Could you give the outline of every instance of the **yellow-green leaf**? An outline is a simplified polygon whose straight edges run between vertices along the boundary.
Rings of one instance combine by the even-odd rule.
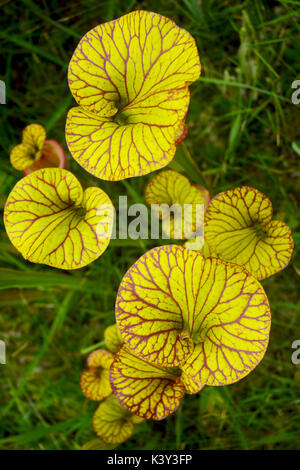
[[[32,262],[46,264],[57,268],[68,269],[77,269],[90,263],[99,257],[105,250],[109,243],[112,231],[114,214],[112,204],[108,196],[100,188],[92,187],[83,190],[79,182],[73,174],[65,170],[56,168],[49,168],[36,171],[22,178],[15,186],[8,197],[4,211],[4,220],[7,233],[13,245],[20,251],[24,258]]]
[[[166,170],[155,175],[146,187],[145,194],[146,202],[152,206],[152,210],[156,215],[162,219],[162,227],[165,233],[171,238],[180,239],[189,238],[202,228],[205,201],[203,195],[203,191],[207,192],[204,188],[191,184],[188,178],[173,170]],[[173,205],[175,211],[169,212]]]
[[[134,176],[140,176],[166,166],[174,156],[177,142],[185,136],[184,122],[190,100],[188,84],[198,79],[200,72],[200,64],[195,41],[187,31],[178,27],[172,20],[155,13],[138,10],[130,13],[116,20],[97,26],[86,34],[79,43],[70,62],[68,78],[71,91],[80,107],[71,109],[68,114],[66,128],[66,140],[71,153],[77,162],[93,175],[106,180],[119,180]]]
[[[205,214],[205,238],[211,253],[220,258],[243,266],[258,279],[264,279],[285,268],[291,259],[294,244],[290,229],[284,222],[272,219],[272,205],[270,200],[263,194],[254,188],[243,186],[219,194],[212,199]]]
[[[124,344],[116,355],[110,372],[111,384],[114,394],[123,406],[133,413],[145,419],[159,420],[163,419],[176,410],[184,394],[185,389],[180,377],[181,373],[179,369],[173,368],[166,368],[145,362],[144,360],[132,354]]]
[[[127,272],[121,282],[116,303],[116,318],[121,335],[131,351],[148,362],[167,367],[178,366],[182,369],[186,377],[198,390],[204,385],[222,385],[232,383],[246,376],[260,361],[264,355],[267,347],[271,320],[268,299],[262,287],[256,279],[242,267],[214,258],[205,258],[199,253],[173,244],[152,249],[142,256]]]
[[[112,395],[101,403],[94,415],[93,420],[93,426],[94,430],[100,439],[107,443],[120,445],[131,437],[135,425],[132,414],[118,402],[114,395]]]

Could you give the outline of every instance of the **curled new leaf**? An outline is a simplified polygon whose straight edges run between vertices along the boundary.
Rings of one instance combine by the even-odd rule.
[[[120,404],[113,394],[100,404],[93,418],[93,426],[94,430],[100,439],[109,444],[116,444],[118,445],[124,442],[130,438],[133,432],[134,426],[137,423],[136,417]],[[140,418],[138,422],[141,422]]]
[[[171,20],[158,14],[145,11],[134,11],[116,20],[97,26],[86,34],[79,43],[70,62],[68,78],[71,91],[79,107],[69,110],[66,126],[66,139],[70,152],[78,163],[95,176],[107,180],[120,180],[130,177],[143,175],[166,166],[172,159],[175,153],[177,143],[184,137],[186,130],[184,123],[190,99],[188,84],[198,79],[200,72],[200,64],[195,41],[188,32],[180,28]]]
[[[242,267],[214,258],[205,259],[203,255],[176,245],[169,245],[152,249],[145,254],[130,268],[121,281],[116,304],[116,319],[122,337],[129,348],[134,354],[149,362],[166,367],[180,367],[185,375],[186,383],[193,383],[195,388],[200,389],[204,385],[221,385],[233,383],[247,375],[263,358],[268,344],[270,325],[270,311],[267,297],[262,287],[256,279]]]
[[[30,124],[23,130],[22,137],[22,143],[14,147],[10,155],[11,164],[17,169],[23,171],[26,175],[41,168],[56,167],[63,168],[65,165],[65,154],[62,148],[58,142],[54,140],[46,140],[46,132],[42,125],[36,124]]]
[[[171,170],[167,170],[161,172],[154,176],[147,186],[145,192],[146,202],[151,205],[151,209],[156,215],[162,219],[162,227],[165,233],[171,238],[180,239],[189,238],[201,229],[203,229],[203,220],[204,208],[207,202],[209,196],[206,189],[197,185],[192,185],[186,177],[175,171]]]
[[[48,168],[35,171],[21,179],[15,186],[8,197],[4,211],[4,220],[7,233],[13,245],[20,251],[24,258],[32,262],[46,264],[57,268],[68,269],[77,269],[90,263],[99,257],[108,246],[112,232],[114,213],[112,204],[107,194],[97,187],[91,187],[83,191],[82,187],[74,175],[66,170],[54,168]]]
[[[264,194],[253,188],[245,186],[220,193],[212,199],[205,214],[205,238],[211,253],[220,258],[243,266],[259,280],[264,279],[276,273],[286,267],[291,258],[294,244],[290,229],[284,222],[277,220],[272,220],[272,203]]]
[[[133,413],[145,419],[159,420],[163,419],[176,410],[184,394],[185,388],[180,378],[181,373],[179,369],[175,368],[166,368],[151,364],[132,354],[124,344],[116,355],[112,366],[110,370],[110,376],[113,392],[123,406]]]
[[[81,374],[80,385],[82,391],[86,398],[95,401],[99,401],[111,395],[112,391],[109,378],[109,370],[114,358],[113,354],[108,351],[101,349],[99,349],[92,352],[88,357],[87,361],[88,369]]]

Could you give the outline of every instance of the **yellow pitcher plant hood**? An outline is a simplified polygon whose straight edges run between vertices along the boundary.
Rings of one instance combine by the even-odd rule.
[[[10,153],[10,160],[13,167],[18,170],[22,171],[26,174],[28,174],[39,169],[44,168],[53,167],[64,168],[66,159],[64,151],[58,142],[54,140],[46,140],[46,132],[43,126],[39,124],[30,124],[22,131],[22,143],[15,146]]]
[[[291,230],[284,222],[277,220],[272,220],[273,211],[271,201],[262,193],[253,187],[243,186],[219,194],[212,199],[205,214],[205,240],[212,255],[243,266],[259,280],[264,279],[278,272],[287,266],[291,258],[294,245]]]
[[[144,175],[167,165],[174,157],[176,145],[186,133],[184,122],[189,104],[190,96],[188,85],[198,79],[200,74],[200,62],[195,41],[187,31],[178,27],[172,20],[155,13],[139,10],[93,28],[80,41],[70,61],[68,75],[70,89],[79,106],[71,109],[68,114],[66,125],[66,139],[71,154],[80,165],[95,176],[107,180],[116,181],[131,177]]]
[[[88,369],[83,371],[80,381],[80,387],[85,397],[94,401],[100,401],[112,394],[109,376],[109,370],[115,356],[109,351],[102,349],[95,350],[88,356],[87,361]]]
[[[177,245],[168,245],[161,247],[157,247],[147,252],[130,268],[121,281],[116,302],[116,319],[121,335],[129,349],[136,355],[148,362],[164,367],[178,367],[182,370],[185,382],[194,384],[195,389],[199,389],[205,385],[225,385],[233,383],[241,379],[254,369],[264,356],[268,343],[271,320],[269,303],[263,288],[257,280],[242,267],[214,258],[206,258],[201,254]]]
[[[135,355],[128,349],[126,345],[123,345],[116,355],[110,371],[111,386],[114,394],[123,406],[133,413],[145,419],[160,420],[165,418],[177,409],[183,396],[186,388],[181,380],[181,371],[177,368],[168,368],[148,363]]]
[[[55,168],[48,168],[35,171],[18,181],[9,195],[4,208],[4,219],[6,231],[11,242],[24,258],[32,262],[44,264],[63,269],[75,269],[85,266],[99,257],[106,249],[110,241],[114,219],[113,205],[107,194],[99,188],[91,187],[84,190],[75,176],[67,170]]]
[[[141,423],[143,419],[131,413],[118,402],[114,395],[111,395],[99,405],[99,406],[93,417],[93,426],[94,430],[100,439],[109,444],[114,444],[118,445],[124,442],[130,438],[133,432],[135,425]]]
[[[174,239],[182,239],[189,238],[198,230],[202,228],[201,224],[205,207],[209,196],[206,189],[197,185],[192,185],[188,179],[183,175],[173,170],[165,170],[155,175],[148,184],[145,191],[145,196],[146,202],[150,205],[153,212],[162,219],[162,227],[165,234]],[[175,204],[174,211],[170,216],[170,208]],[[187,206],[185,210],[185,205],[190,205],[191,212],[188,212]],[[179,214],[177,211],[176,206],[179,208]],[[196,216],[200,216],[198,222]]]

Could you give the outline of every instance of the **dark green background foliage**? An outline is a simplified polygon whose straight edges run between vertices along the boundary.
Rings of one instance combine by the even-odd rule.
[[[202,65],[202,78],[191,86],[191,103],[187,120],[189,136],[178,148],[173,168],[182,168],[195,183],[205,183],[213,194],[240,185],[253,185],[271,198],[276,217],[285,221],[292,228],[296,244],[299,240],[300,140],[300,109],[291,102],[291,83],[300,76],[300,2],[291,0],[271,1],[168,0],[130,1],[2,1],[0,23],[1,79],[5,80],[7,88],[7,104],[0,107],[1,114],[0,207],[2,212],[8,194],[21,175],[9,165],[9,151],[19,142],[22,128],[33,121],[46,125],[49,138],[57,139],[66,148],[64,128],[67,109],[75,104],[68,89],[66,75],[68,62],[77,43],[87,31],[98,24],[118,17],[134,9],[142,8],[166,15],[191,32],[197,41]],[[0,447],[7,449],[76,449],[94,437],[90,419],[97,405],[84,399],[79,388],[80,373],[85,365],[84,349],[102,340],[103,329],[114,321],[114,304],[119,283],[127,268],[155,242],[148,241],[113,241],[103,256],[87,267],[77,271],[65,272],[25,262],[8,241],[1,218],[0,249],[0,337],[7,343],[7,365],[0,365]],[[132,439],[119,448],[126,449],[300,449],[300,367],[291,363],[291,341],[300,338],[299,315],[300,311],[299,288],[300,264],[296,247],[292,263],[282,272],[262,282],[271,304],[273,318],[270,343],[266,356],[254,372],[238,383],[227,387],[206,387],[201,394],[185,397],[181,410],[162,422],[145,422],[137,428]],[[117,183],[102,182],[84,172],[68,154],[68,166],[81,180],[84,185],[100,185],[117,205],[119,195],[128,194],[130,202],[143,202],[143,190],[150,177],[136,178]],[[193,157],[199,169],[194,168],[189,156]]]

